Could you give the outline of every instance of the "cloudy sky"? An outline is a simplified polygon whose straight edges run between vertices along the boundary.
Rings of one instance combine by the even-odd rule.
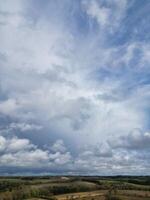
[[[15,174],[81,174],[88,175],[143,174],[150,174],[150,41],[150,0],[144,0],[18,0],[0,0],[0,171],[0,175]]]

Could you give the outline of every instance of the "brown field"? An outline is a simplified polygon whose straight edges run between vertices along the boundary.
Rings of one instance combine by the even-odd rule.
[[[63,200],[74,199],[78,200],[82,199],[95,200],[104,200],[105,198],[105,196],[108,191],[106,190],[102,191],[97,191],[87,192],[73,193],[69,194],[57,195],[55,196],[57,200]],[[146,200],[150,199],[150,192],[140,191],[136,191],[137,190],[133,191],[117,191],[119,192],[115,195],[118,197],[120,197],[120,199],[125,200],[133,199],[134,200],[139,199]]]
[[[64,200],[69,199],[73,197],[73,199],[84,199],[88,197],[88,199],[93,199],[93,198],[95,199],[97,197],[103,197],[106,193],[108,191],[97,190],[99,191],[84,192],[73,193],[60,195],[55,195],[56,199],[60,200]]]
[[[133,200],[150,200],[150,177],[75,177],[71,177],[15,177],[13,178],[9,177],[5,177],[0,178],[0,200],[74,200]]]

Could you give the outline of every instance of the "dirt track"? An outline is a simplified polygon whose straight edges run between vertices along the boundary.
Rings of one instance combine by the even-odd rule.
[[[56,195],[55,197],[59,200],[65,200],[70,198],[71,197],[74,199],[83,198],[87,197],[91,197],[104,196],[104,194],[107,192],[105,191],[93,191],[89,192],[86,192],[72,193],[60,195]]]

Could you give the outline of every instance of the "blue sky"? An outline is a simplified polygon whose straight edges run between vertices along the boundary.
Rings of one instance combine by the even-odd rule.
[[[108,175],[123,174],[144,175],[150,173],[150,103],[150,36],[149,32],[150,28],[150,1],[146,0],[54,0],[13,0],[0,0],[0,128],[0,174],[59,174]]]

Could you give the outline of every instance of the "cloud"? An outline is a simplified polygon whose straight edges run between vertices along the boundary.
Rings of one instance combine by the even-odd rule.
[[[11,123],[9,126],[10,131],[13,130],[20,130],[21,132],[35,130],[41,130],[42,128],[42,126],[34,124],[20,123]]]
[[[15,114],[16,110],[18,109],[19,105],[17,105],[17,102],[13,99],[8,99],[8,100],[0,102],[0,113],[7,115],[11,115],[10,116],[14,114]]]
[[[15,152],[20,150],[29,149],[30,149],[34,147],[34,145],[30,144],[29,140],[27,139],[19,139],[16,137],[9,139],[4,138],[6,137],[0,136],[1,147],[1,151],[11,152]]]
[[[79,155],[73,156],[73,155],[64,144],[63,140],[58,140],[52,144],[51,143],[51,148],[46,147],[44,148],[40,148],[36,145],[32,144],[30,140],[26,139],[21,139],[16,137],[8,138],[0,136],[0,153],[1,159],[0,164],[0,168],[3,169],[3,167],[17,167],[15,168],[21,167],[25,171],[32,170],[34,165],[34,169],[47,172],[47,171],[52,170],[52,171],[56,168],[58,169],[58,173],[64,173],[67,169],[67,173],[84,174],[96,174],[100,172],[100,174],[116,174],[120,173],[129,174],[128,170],[130,170],[130,174],[136,174],[138,169],[138,174],[142,173],[147,174],[149,171],[148,164],[149,166],[150,161],[146,152],[144,153],[139,152],[139,147],[137,146],[133,148],[130,146],[132,141],[128,140],[118,146],[112,146],[110,142],[108,143],[99,144],[95,147],[96,146],[88,146],[80,151]],[[150,136],[146,133],[144,137]],[[115,141],[120,140],[117,137]],[[59,171],[61,167],[64,170]],[[127,142],[128,141],[128,146],[126,146]],[[137,136],[136,139],[137,142]]]
[[[53,153],[47,150],[43,150],[39,148],[35,145],[30,142],[30,140],[26,139],[20,139],[16,137],[10,138],[6,138],[2,136],[0,136],[0,152],[1,156],[0,167],[5,166],[14,166],[19,167],[17,166],[23,167],[27,167],[25,168],[36,166],[38,165],[38,168],[43,167],[49,167],[52,165],[63,165],[71,161],[71,154],[68,152],[62,152],[62,149],[58,150]]]
[[[72,1],[64,0],[60,3],[51,1],[38,1],[35,5],[34,1],[16,1],[12,4],[10,0],[3,2],[0,11],[0,39],[1,43],[0,52],[0,127],[1,161],[2,165],[27,167],[37,166],[38,162],[43,170],[48,166],[52,170],[74,172],[92,173],[92,169],[96,173],[109,171],[109,173],[126,172],[129,168],[134,174],[134,167],[139,166],[139,173],[142,166],[146,168],[148,162],[139,163],[138,158],[143,161],[144,156],[147,158],[149,125],[149,102],[150,96],[149,89],[149,43],[143,40],[144,36],[134,38],[135,30],[129,24],[137,21],[133,10],[145,9],[145,4],[139,9],[135,1],[116,0],[98,1]],[[137,27],[144,30],[145,25],[139,20]],[[130,26],[131,36],[126,30]],[[61,169],[56,164],[64,165]],[[135,134],[134,130],[141,130]],[[140,19],[144,19],[143,13]]]
[[[87,6],[87,11],[86,9],[87,14],[91,16],[93,18],[95,18],[100,25],[103,26],[107,25],[109,19],[110,11],[110,10],[104,7],[100,7],[97,2],[98,1],[95,1],[89,2],[89,6],[88,4],[85,0],[83,3],[84,4]]]
[[[126,136],[122,136],[117,139],[109,141],[109,145],[110,144],[112,148],[119,148],[130,149],[137,150],[148,149],[150,148],[149,144],[150,140],[150,133],[148,132],[146,132],[144,133],[137,129],[136,129]]]
[[[127,1],[125,0],[120,0],[122,1],[115,0],[111,1],[107,0],[106,2],[102,1],[95,0],[93,1],[86,0],[82,1],[84,7],[87,14],[90,17],[96,20],[102,30],[106,28],[108,28],[110,32],[113,32],[119,25],[124,16],[125,12],[127,8]]]
[[[65,148],[63,140],[57,140],[53,145],[51,148],[54,152],[58,152],[56,151],[62,152],[62,153],[66,151],[66,146]]]

